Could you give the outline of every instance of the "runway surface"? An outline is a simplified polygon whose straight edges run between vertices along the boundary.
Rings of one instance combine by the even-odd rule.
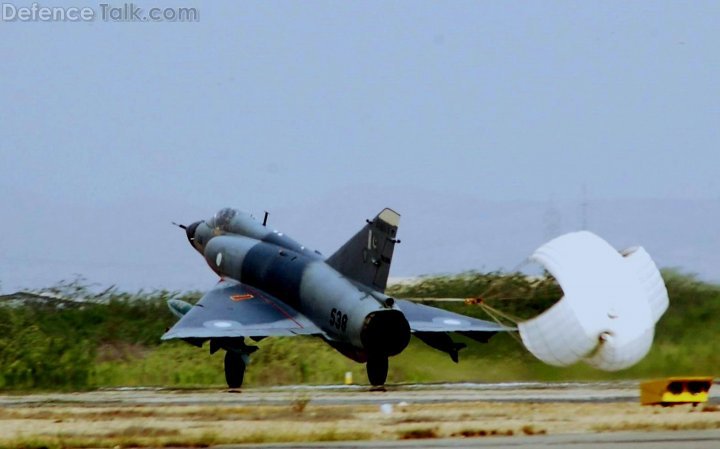
[[[18,396],[14,395],[0,395],[0,407],[48,403],[111,404],[160,405],[289,405],[300,395],[311,396],[313,404],[322,405],[374,404],[406,402],[420,404],[491,401],[520,403],[529,402],[539,403],[548,402],[591,403],[639,402],[639,381],[622,381],[618,382],[578,382],[556,383],[532,382],[490,383],[414,384],[391,385],[383,392],[369,390],[367,386],[344,385],[316,386],[288,386],[268,388],[250,388],[234,393],[223,390],[201,389],[127,388],[108,389],[77,393],[50,393]],[[720,403],[720,386],[716,385],[710,390],[710,403]]]
[[[302,443],[220,446],[224,448],[290,447],[297,448],[533,448],[700,449],[720,449],[720,385],[711,388],[709,404],[694,408],[690,405],[668,408],[639,406],[639,381],[550,383],[532,382],[484,384],[477,383],[390,385],[385,392],[370,391],[367,386],[289,386],[269,388],[249,388],[239,392],[214,389],[123,388],[74,393],[0,394],[0,434],[13,432],[25,435],[112,435],[130,431],[167,432],[171,435],[184,435],[189,427],[211,432],[226,438],[218,441],[267,441],[262,439],[242,440],[243,435],[251,429],[266,438],[281,429],[291,432],[306,432],[312,422],[320,431],[365,433],[371,441],[320,443]],[[433,438],[403,440],[414,429],[434,429]],[[292,411],[304,399],[309,404],[304,412]],[[464,429],[475,431],[475,437],[462,437]],[[479,436],[505,433],[513,436]]]

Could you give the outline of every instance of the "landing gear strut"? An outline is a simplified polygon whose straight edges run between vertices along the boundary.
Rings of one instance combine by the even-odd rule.
[[[385,384],[387,378],[388,368],[388,357],[384,355],[369,355],[366,366],[368,378],[372,386],[381,386]]]
[[[225,355],[224,364],[225,376],[229,389],[237,389],[241,387],[243,382],[245,369],[246,369],[246,364],[242,354],[231,350],[227,350]]]

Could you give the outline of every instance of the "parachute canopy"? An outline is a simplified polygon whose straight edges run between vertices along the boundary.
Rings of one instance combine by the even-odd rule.
[[[653,341],[655,324],[666,310],[669,303],[666,287],[654,262],[643,248],[636,247],[620,252],[596,235],[585,230],[560,236],[537,249],[529,259],[544,266],[557,280],[565,295],[558,302],[538,316],[517,325],[524,345],[534,355],[545,363],[558,366],[566,366],[582,360],[598,369],[614,371],[626,368],[636,363],[646,355]]]

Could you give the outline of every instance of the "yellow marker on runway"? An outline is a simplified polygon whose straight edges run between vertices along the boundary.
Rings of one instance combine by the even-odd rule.
[[[708,401],[709,390],[713,382],[713,377],[670,377],[670,378],[646,381],[641,383],[641,405],[661,405],[666,406],[691,403],[695,405],[699,403]]]

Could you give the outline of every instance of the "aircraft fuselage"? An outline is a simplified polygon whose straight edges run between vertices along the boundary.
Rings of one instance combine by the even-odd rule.
[[[219,276],[230,278],[263,291],[284,302],[310,319],[326,333],[328,342],[350,357],[361,359],[374,354],[387,357],[400,353],[408,344],[410,337],[410,328],[402,312],[395,307],[392,298],[350,280],[327,264],[321,254],[305,247],[281,233],[272,231],[240,212],[223,210],[209,221],[196,223],[188,227],[188,238],[195,249],[203,255],[208,264]],[[360,351],[355,356],[342,350],[342,346],[347,344]]]

